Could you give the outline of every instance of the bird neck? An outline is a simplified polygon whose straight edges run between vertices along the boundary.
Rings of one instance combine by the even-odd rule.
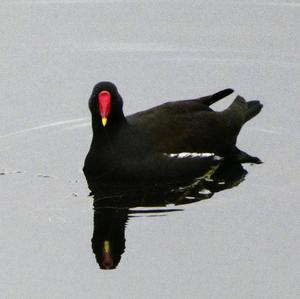
[[[121,112],[117,114],[113,114],[109,116],[106,126],[104,128],[101,122],[101,118],[97,115],[92,115],[92,125],[94,137],[101,135],[101,136],[106,135],[113,136],[118,133],[120,129],[127,125],[127,121],[125,116],[124,116],[123,112]]]

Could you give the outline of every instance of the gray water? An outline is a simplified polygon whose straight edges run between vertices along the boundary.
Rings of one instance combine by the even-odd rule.
[[[0,237],[1,241],[0,258],[1,263],[0,286],[1,298],[288,298],[300,298],[299,283],[299,161],[300,29],[300,4],[296,1],[85,1],[1,1],[0,5],[1,38],[0,107],[0,170],[1,200]],[[217,193],[211,199],[183,206],[184,211],[169,213],[160,217],[138,217],[129,219],[126,229],[126,248],[117,269],[109,271],[100,270],[91,248],[91,239],[93,231],[93,204],[81,169],[91,138],[87,103],[93,84],[103,80],[114,81],[125,101],[125,112],[129,114],[170,100],[190,98],[206,95],[228,87],[249,100],[259,99],[264,105],[262,112],[244,127],[238,141],[239,147],[265,161],[260,165],[245,165],[249,175],[238,187]],[[223,109],[233,100],[231,95],[228,100],[218,104],[217,109]]]

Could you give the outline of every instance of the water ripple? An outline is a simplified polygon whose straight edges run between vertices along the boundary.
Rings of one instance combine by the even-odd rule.
[[[75,119],[61,121],[58,121],[50,123],[37,126],[9,133],[5,134],[0,136],[0,140],[1,139],[14,136],[32,132],[33,131],[37,131],[54,127],[65,126],[67,125],[80,123],[85,122],[83,125],[86,126],[86,121],[90,118],[79,118]]]

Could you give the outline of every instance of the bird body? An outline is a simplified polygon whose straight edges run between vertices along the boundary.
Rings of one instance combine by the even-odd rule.
[[[95,86],[89,102],[92,117],[93,137],[90,149],[85,161],[84,172],[88,176],[117,177],[121,178],[138,177],[173,177],[199,174],[203,170],[218,165],[223,158],[241,163],[245,162],[260,163],[259,159],[251,156],[239,150],[236,146],[237,137],[243,125],[260,111],[263,106],[257,101],[246,102],[242,97],[238,96],[228,108],[220,112],[212,111],[210,105],[232,93],[233,89],[227,89],[206,97],[196,99],[170,102],[125,117],[123,111],[123,100],[114,84],[108,82],[101,82]]]

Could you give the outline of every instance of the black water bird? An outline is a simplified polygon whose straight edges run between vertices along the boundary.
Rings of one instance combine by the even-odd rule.
[[[100,82],[94,87],[89,102],[92,119],[93,138],[83,169],[86,176],[95,176],[103,178],[125,179],[154,177],[159,178],[168,178],[184,176],[201,176],[210,168],[220,164],[223,159],[240,163],[262,163],[257,157],[253,157],[240,150],[236,146],[237,137],[243,125],[260,112],[262,105],[259,101],[245,101],[241,96],[237,96],[231,105],[226,110],[219,112],[213,111],[210,106],[233,92],[233,89],[226,89],[208,96],[191,100],[186,100],[169,102],[141,112],[136,113],[126,117],[123,112],[123,100],[115,85],[110,82]]]

